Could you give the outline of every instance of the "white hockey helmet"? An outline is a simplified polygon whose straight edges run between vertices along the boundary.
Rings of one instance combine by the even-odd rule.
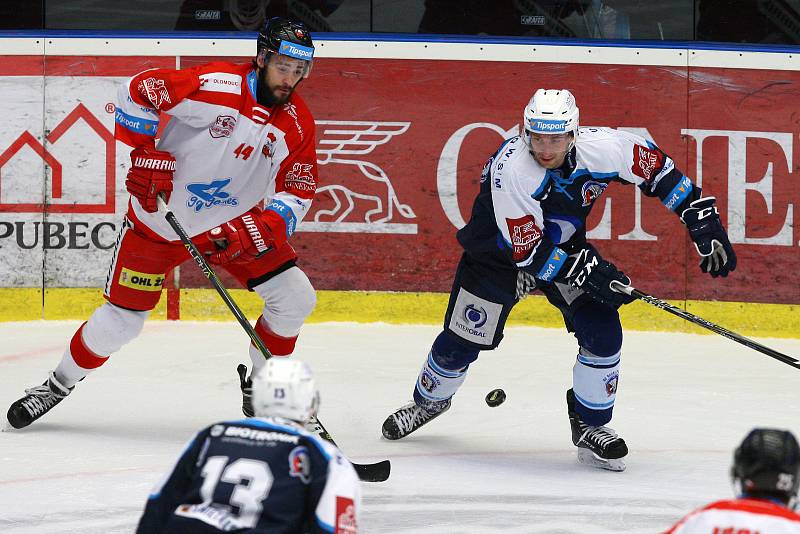
[[[573,143],[578,133],[579,111],[574,97],[570,91],[565,89],[560,90],[552,89],[538,89],[524,108],[522,135],[524,140],[529,147],[531,146],[531,134],[535,133],[542,134],[552,134],[573,133]]]
[[[265,365],[253,378],[253,406],[255,415],[259,417],[277,416],[296,421],[303,424],[316,415],[319,404],[319,394],[310,367],[304,362],[294,359],[282,357],[273,357],[268,360]]]

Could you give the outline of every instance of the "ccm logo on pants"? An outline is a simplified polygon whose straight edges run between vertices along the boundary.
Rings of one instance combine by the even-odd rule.
[[[475,295],[460,287],[448,327],[448,329],[460,337],[471,342],[482,345],[492,346],[497,326],[502,310],[502,305],[490,302]]]
[[[165,276],[164,274],[157,274],[143,273],[124,268],[120,271],[119,281],[118,285],[134,289],[146,291],[161,291]]]

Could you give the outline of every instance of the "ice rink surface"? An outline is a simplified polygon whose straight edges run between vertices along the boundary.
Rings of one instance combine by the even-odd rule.
[[[380,437],[380,424],[389,413],[409,399],[416,376],[439,327],[329,323],[308,325],[301,335],[296,354],[313,365],[322,396],[320,417],[346,454],[358,462],[392,459],[393,473],[387,483],[364,483],[361,533],[484,533],[659,532],[692,508],[731,495],[728,471],[733,449],[752,426],[776,426],[800,434],[800,371],[721,337],[626,331],[617,406],[611,426],[625,438],[631,451],[623,474],[577,465],[564,403],[576,350],[574,338],[562,330],[527,327],[508,328],[500,349],[482,355],[472,368],[449,413],[404,440],[389,443]],[[149,322],[142,335],[76,387],[72,395],[41,420],[23,431],[0,432],[0,533],[132,533],[149,492],[195,432],[214,421],[240,418],[236,363],[247,361],[247,338],[236,323]],[[40,384],[55,366],[78,322],[0,323],[0,403],[3,411],[29,387]],[[763,344],[800,358],[800,340],[759,339]],[[504,387],[509,399],[497,408],[488,408],[483,397],[495,387]]]

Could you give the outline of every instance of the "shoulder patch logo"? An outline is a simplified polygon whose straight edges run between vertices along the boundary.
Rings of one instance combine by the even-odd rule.
[[[170,96],[164,80],[151,77],[140,82],[139,87],[140,92],[146,95],[147,99],[152,103],[156,109],[160,109],[164,103],[171,104]]]
[[[520,262],[527,258],[531,251],[542,238],[542,230],[536,225],[534,217],[529,214],[520,218],[506,220],[513,250],[512,256],[515,262]]]
[[[304,446],[296,446],[290,453],[288,457],[289,467],[289,472],[290,476],[300,479],[304,484],[308,484],[311,479],[311,464],[309,454],[307,448]]]
[[[652,149],[641,145],[635,144],[633,148],[633,164],[631,170],[633,174],[639,176],[649,183],[654,177],[656,172],[662,168],[664,164],[664,153],[657,149]]]

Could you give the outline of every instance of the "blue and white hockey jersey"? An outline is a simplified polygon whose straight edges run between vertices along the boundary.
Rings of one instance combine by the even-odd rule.
[[[659,198],[667,208],[679,214],[694,200],[700,197],[700,190],[675,167],[672,159],[651,142],[635,134],[607,128],[581,128],[574,147],[559,169],[548,170],[537,163],[522,138],[518,136],[506,140],[483,168],[479,193],[474,203],[470,221],[456,235],[467,254],[477,260],[501,268],[522,269],[544,283],[554,280],[570,255],[586,246],[586,220],[594,204],[612,182],[636,184],[646,196]]]
[[[281,418],[252,418],[235,421],[217,423],[200,431],[188,445],[173,469],[149,497],[136,534],[171,533],[215,534],[221,532],[254,533],[337,533],[356,534],[361,495],[358,477],[353,467],[335,446],[309,433],[295,424]]]

